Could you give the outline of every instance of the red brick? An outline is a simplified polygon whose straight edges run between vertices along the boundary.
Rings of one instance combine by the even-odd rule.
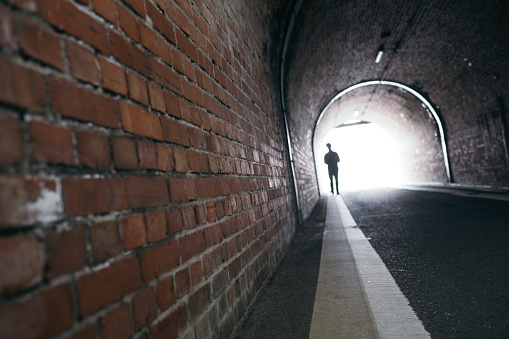
[[[112,137],[112,143],[114,162],[116,168],[127,169],[136,169],[138,166],[138,160],[137,156],[136,147],[134,140],[124,137]]]
[[[142,214],[138,214],[122,218],[121,220],[123,240],[124,244],[124,249],[129,250],[146,244],[146,231],[144,219]]]
[[[150,177],[132,176],[128,178],[129,196],[131,207],[148,207],[165,205],[169,203],[169,199],[166,179],[159,177]]]
[[[45,63],[53,66],[61,70],[64,68],[62,54],[62,50],[60,44],[60,39],[57,35],[35,23],[26,19],[20,19],[18,23],[18,32],[20,47],[29,55]]]
[[[192,122],[192,118],[190,110],[189,104],[186,100],[181,98],[179,101],[181,117],[188,122]]]
[[[186,150],[182,149],[173,149],[173,154],[175,162],[175,171],[185,173],[189,171],[189,169],[187,157]]]
[[[205,242],[203,232],[197,232],[179,239],[180,248],[181,250],[182,262],[184,262],[198,254],[202,253],[205,249]]]
[[[191,264],[191,280],[192,286],[194,286],[201,282],[203,279],[202,261],[197,261]]]
[[[90,227],[90,235],[92,251],[93,262],[96,263],[104,261],[120,253],[121,251],[121,244],[118,223],[115,221],[107,221]]]
[[[153,243],[161,240],[165,238],[167,228],[165,212],[163,211],[155,211],[157,212],[147,213],[146,214],[147,237],[149,243]]]
[[[203,256],[203,273],[205,278],[209,277],[213,272],[214,270],[213,255],[211,254],[207,254]]]
[[[179,265],[180,261],[177,241],[172,241],[151,249],[150,249],[145,252],[141,261],[144,281],[149,282],[158,276],[166,272]]]
[[[206,223],[207,223],[205,208],[204,204],[199,204],[194,206],[196,221],[198,225],[202,225]]]
[[[147,142],[137,141],[136,146],[137,144],[137,149],[139,161],[139,167],[142,169],[158,169],[156,156],[156,152],[154,144]]]
[[[185,71],[184,65],[183,62],[183,57],[180,51],[173,47],[171,47],[171,53],[173,61],[173,67],[179,71],[179,72],[184,73]]]
[[[156,302],[153,290],[149,288],[135,295],[132,301],[135,330],[136,331],[153,321],[157,315],[157,309]]]
[[[185,305],[180,306],[166,317],[163,319],[152,328],[151,337],[155,339],[177,338],[177,337],[181,332],[183,328],[185,328],[188,323]]]
[[[164,15],[159,9],[150,2],[145,3],[146,7],[147,15],[151,20],[158,31],[162,34],[167,37],[171,40],[174,33],[174,29],[173,25]]]
[[[148,106],[148,94],[147,90],[146,81],[141,77],[135,73],[127,71],[127,78],[129,93],[129,97],[133,100]]]
[[[127,95],[127,84],[124,69],[116,64],[101,56],[98,57],[98,58],[101,69],[102,79],[103,88],[114,92],[123,95]]]
[[[192,206],[185,206],[187,207],[182,207],[181,211],[182,217],[182,222],[183,228],[187,230],[195,228],[197,224],[194,209]]]
[[[178,209],[174,209],[166,211],[167,227],[168,234],[173,234],[179,232],[183,229],[183,224],[182,217]]]
[[[221,242],[222,240],[222,234],[221,227],[220,223],[210,227],[204,230],[206,245],[207,247],[211,247]]]
[[[193,43],[186,37],[184,33],[183,34],[180,30],[176,30],[176,38],[177,46],[185,52],[193,61],[197,63],[199,62],[198,57],[197,49]]]
[[[171,46],[162,38],[156,35],[157,53],[154,53],[157,55],[164,61],[168,64],[172,64]]]
[[[178,144],[185,146],[189,146],[188,127],[176,121],[169,119],[165,118],[161,118],[161,122],[162,130],[164,134],[164,140],[170,142]]]
[[[121,114],[123,129],[127,132],[159,140],[163,140],[163,134],[161,124],[157,116],[134,106],[121,102],[119,105]]]
[[[148,83],[148,87],[150,100],[150,105],[152,108],[162,112],[166,112],[166,108],[164,96],[163,91],[160,87],[152,83]]]
[[[174,285],[173,280],[173,276],[170,276],[158,282],[156,290],[157,298],[157,303],[160,310],[162,311],[166,309],[175,304],[176,300]]]
[[[109,34],[110,39],[110,43],[111,55],[113,56],[123,63],[143,73],[145,76],[150,77],[152,76],[152,72],[150,60],[149,55],[133,45],[119,34],[111,30]]]
[[[114,0],[91,0],[91,3],[94,10],[97,13],[105,19],[111,23],[116,24],[117,19],[115,13],[115,7]]]
[[[42,278],[43,262],[43,253],[41,249],[34,238],[30,236],[18,236],[0,239],[0,270],[2,273],[0,276],[0,296],[4,296],[9,295],[34,285],[40,282]]]
[[[186,98],[192,102],[200,106],[204,105],[202,92],[200,88],[194,85],[192,85],[186,81],[182,81],[182,83],[183,93]]]
[[[178,98],[172,93],[168,91],[164,91],[165,102],[166,104],[166,112],[178,118],[182,117],[181,116],[180,104]]]
[[[25,157],[24,142],[23,138],[22,123],[19,119],[5,115],[0,115],[0,163],[5,163],[19,165],[23,164]]]
[[[173,70],[157,60],[153,59],[153,63],[154,81],[155,81],[162,86],[171,90],[178,94],[182,94],[182,88],[181,79],[179,75]]]
[[[95,325],[91,325],[89,326],[84,328],[75,333],[68,338],[70,339],[95,339],[96,337],[96,332]]]
[[[196,188],[195,179],[190,179],[186,178],[182,179],[174,178],[176,179],[169,179],[169,185],[171,197],[171,201],[184,201],[193,200],[198,197]]]
[[[0,45],[4,47],[9,50],[13,50],[16,49],[17,43],[13,28],[11,12],[6,6],[0,5],[0,23],[3,29],[0,35]]]
[[[128,208],[127,187],[125,179],[121,178],[106,178],[100,179],[90,178],[88,179],[76,178],[63,179],[63,186],[65,194],[65,204],[68,215],[75,216],[104,213],[114,211],[122,210]]]
[[[89,121],[103,126],[115,128],[118,127],[118,117],[116,104],[114,100],[95,93],[87,89],[79,87],[61,79],[51,78],[50,82],[51,98],[54,111],[68,117],[74,118],[85,121]]]
[[[46,275],[50,280],[62,274],[69,273],[82,268],[87,264],[87,255],[85,233],[83,227],[71,230],[48,235],[44,240],[49,254],[46,263]]]
[[[153,53],[156,54],[158,53],[158,49],[156,43],[156,35],[153,30],[146,25],[141,21],[139,23],[140,34],[140,38],[142,45]]]
[[[198,153],[192,150],[186,150],[186,155],[189,166],[189,170],[192,172],[196,172],[195,173],[200,171],[199,162],[199,157]]]
[[[55,126],[36,120],[32,120],[29,124],[30,139],[32,146],[32,154],[35,160],[40,162],[59,163],[70,165],[75,165],[71,131],[65,127]]]
[[[66,50],[71,70],[74,76],[79,79],[90,82],[98,86],[100,81],[99,72],[97,66],[95,54],[93,50],[70,40],[66,40]]]
[[[216,216],[217,218],[215,204],[214,202],[208,202],[206,203],[207,217],[207,222],[212,222],[216,221]]]
[[[175,273],[175,279],[176,291],[177,297],[181,297],[187,293],[190,289],[191,286],[190,281],[190,276],[188,267],[186,267],[182,269]]]
[[[189,135],[190,145],[196,148],[203,150],[208,150],[208,147],[207,134],[196,128],[189,128],[188,133],[189,131]]]
[[[122,30],[127,34],[134,40],[138,43],[140,40],[138,27],[136,17],[121,5],[117,5],[119,24]]]
[[[108,52],[108,46],[107,35],[105,27],[98,21],[85,12],[77,8],[75,4],[72,2],[57,0],[39,0],[40,12],[44,19],[56,27],[73,35],[88,43],[104,52]]]
[[[143,17],[145,17],[145,10],[144,1],[134,0],[125,0],[125,2],[131,6],[137,13]]]
[[[203,173],[208,173],[210,170],[209,162],[209,158],[207,154],[204,154],[200,153],[199,156],[199,171]]]
[[[111,338],[126,339],[130,337],[133,333],[133,325],[130,312],[129,305],[125,304],[121,304],[121,305],[110,312],[105,316],[101,320],[101,338]]]
[[[173,169],[173,152],[171,148],[158,145],[156,146],[157,162],[157,169],[163,171],[172,171]]]
[[[43,290],[17,301],[7,302],[0,305],[0,332],[3,338],[50,338],[62,332],[73,324],[74,314],[70,285],[66,283]]]
[[[27,108],[41,113],[46,102],[46,97],[44,81],[40,75],[34,72],[13,64],[1,58],[0,59],[0,74],[2,74],[2,80],[0,83],[0,101],[23,108]]]
[[[76,284],[79,300],[81,315],[86,316],[120,299],[126,295],[136,290],[141,284],[141,279],[138,258],[132,257],[103,268],[85,275],[78,278]]]
[[[214,178],[197,178],[196,181],[196,185],[199,199],[200,198],[209,198],[219,196],[217,180]]]
[[[189,317],[193,321],[209,306],[211,297],[210,294],[210,285],[206,284],[198,290],[191,295],[189,299],[188,304]]]
[[[108,168],[110,164],[110,151],[107,136],[85,131],[77,131],[76,135],[78,143],[78,150],[81,163],[86,166],[94,168]]]

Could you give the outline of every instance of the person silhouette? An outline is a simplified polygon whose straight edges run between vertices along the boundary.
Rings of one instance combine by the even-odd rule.
[[[340,159],[337,153],[331,150],[331,144],[327,142],[326,146],[328,147],[329,151],[329,152],[325,154],[324,161],[328,166],[328,170],[330,181],[331,191],[334,195],[333,182],[333,177],[335,178],[336,190],[336,191],[339,196],[338,183],[338,165],[337,165],[340,160]]]

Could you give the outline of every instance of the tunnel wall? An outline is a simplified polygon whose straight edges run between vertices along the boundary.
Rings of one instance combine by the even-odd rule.
[[[92,337],[228,337],[282,257],[296,228],[296,221],[280,112],[268,55],[275,47],[271,40],[274,16],[281,12],[280,2],[159,0],[1,0],[0,5],[0,75],[0,319],[0,334],[5,338]]]

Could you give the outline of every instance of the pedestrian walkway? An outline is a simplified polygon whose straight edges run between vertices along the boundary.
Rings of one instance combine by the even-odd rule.
[[[282,263],[260,296],[236,334],[236,338],[430,338],[383,263],[361,231],[357,226],[340,196],[329,196],[321,199],[310,218],[302,227],[302,236],[297,236]]]

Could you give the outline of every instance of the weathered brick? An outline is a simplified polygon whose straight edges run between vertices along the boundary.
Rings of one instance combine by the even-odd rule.
[[[194,206],[196,221],[198,225],[202,225],[206,223],[207,223],[205,208],[204,204],[199,204]]]
[[[16,118],[0,114],[0,163],[20,165],[24,162],[25,158],[24,142],[23,137],[22,124],[20,120]]]
[[[200,288],[189,297],[188,306],[190,321],[194,321],[210,303],[210,284],[206,284]]]
[[[164,140],[167,141],[185,146],[189,146],[188,127],[174,120],[169,119],[165,118],[161,118],[161,122],[162,128],[164,135]]]
[[[134,291],[141,285],[141,275],[140,273],[138,259],[134,257],[124,260],[77,278],[76,284],[79,300],[81,315],[86,316],[93,313],[101,308],[109,305],[113,302]]]
[[[181,95],[182,91],[181,77],[173,70],[162,63],[154,59],[153,62],[154,81],[155,81],[160,85],[173,91]]]
[[[120,28],[135,41],[138,42],[140,41],[140,36],[137,21],[135,16],[122,5],[118,4],[117,5],[118,19]]]
[[[154,295],[154,291],[150,288],[149,288],[135,295],[132,301],[134,321],[135,329],[136,331],[153,321],[157,315],[157,311],[156,300]]]
[[[206,204],[207,218],[207,222],[212,222],[216,221],[217,216],[216,213],[215,203],[213,202],[207,202]]]
[[[192,286],[194,286],[201,282],[203,280],[203,276],[202,263],[199,259],[198,261],[192,263],[190,267],[191,273],[191,280]]]
[[[43,262],[43,253],[40,247],[34,238],[30,236],[17,236],[0,239],[0,271],[3,272],[0,276],[0,296],[10,295],[40,282],[42,278]]]
[[[180,179],[174,178],[176,179],[169,179],[169,187],[172,201],[182,201],[193,200],[198,197],[196,187],[195,180],[186,178]]]
[[[177,209],[174,209],[166,211],[167,227],[168,234],[173,234],[178,232],[182,230],[183,228],[183,224],[182,217],[179,210]]]
[[[176,291],[177,297],[181,297],[187,293],[190,289],[191,285],[189,269],[186,265],[186,267],[180,270],[175,273],[175,281]]]
[[[158,140],[163,140],[163,131],[158,117],[137,107],[122,102],[119,104],[121,115],[122,123],[124,131]]]
[[[115,63],[107,59],[100,55],[98,58],[101,69],[102,79],[102,84],[104,89],[109,90],[122,95],[127,95],[127,83],[124,69]]]
[[[100,81],[99,72],[97,66],[95,54],[93,50],[75,42],[71,40],[66,40],[66,51],[70,66],[72,72],[75,77],[82,80],[90,82],[98,86]]]
[[[158,165],[156,157],[156,152],[154,144],[147,142],[141,141],[137,141],[136,146],[137,144],[137,150],[139,162],[139,168],[144,169],[157,169]]]
[[[125,0],[125,2],[131,6],[137,13],[143,17],[145,17],[145,6],[144,1],[132,0]]]
[[[160,310],[163,311],[171,306],[176,303],[176,298],[173,280],[173,276],[170,276],[158,282],[156,290],[157,298],[157,303]]]
[[[184,262],[198,254],[203,252],[205,249],[205,241],[203,232],[198,232],[191,234],[179,239],[180,249],[181,250],[182,262]]]
[[[117,19],[115,13],[115,7],[114,0],[91,0],[92,7],[96,13],[97,13],[105,19],[111,23],[116,24]]]
[[[104,52],[108,52],[108,43],[106,29],[102,24],[84,11],[78,9],[74,3],[72,2],[56,0],[39,0],[40,12],[44,19],[56,27],[73,35],[88,43]]]
[[[158,53],[158,49],[156,43],[156,36],[153,30],[142,22],[141,21],[139,22],[140,38],[142,45],[153,53],[156,54]]]
[[[148,83],[148,87],[150,100],[150,105],[152,108],[162,112],[166,112],[166,106],[163,91],[160,87],[152,83]]]
[[[3,29],[0,35],[0,45],[9,50],[13,50],[17,48],[17,40],[14,34],[14,30],[13,26],[12,17],[10,10],[6,7],[0,4],[0,23]]]
[[[196,185],[199,199],[200,198],[208,198],[215,197],[219,195],[216,178],[199,178],[197,179],[196,180]]]
[[[147,15],[153,23],[157,30],[162,34],[167,37],[171,40],[174,33],[174,29],[173,25],[157,7],[150,2],[145,3],[146,7]]]
[[[175,171],[185,173],[189,171],[189,167],[187,157],[186,150],[182,149],[173,149],[173,154],[175,162]]]
[[[78,145],[79,158],[83,165],[94,168],[108,168],[110,164],[110,154],[108,140],[107,136],[85,131],[77,131],[76,134]]]
[[[167,184],[165,178],[157,177],[150,177],[132,176],[128,178],[129,196],[129,200],[132,207],[141,207],[160,206],[168,204],[169,200]]]
[[[146,81],[141,77],[137,74],[133,72],[128,71],[126,72],[129,92],[129,97],[133,100],[148,106],[148,95]]]
[[[158,145],[156,146],[157,162],[157,169],[163,171],[172,171],[173,169],[173,152],[172,148],[171,148]]]
[[[27,54],[45,63],[55,67],[61,70],[65,67],[63,65],[62,51],[60,43],[60,38],[55,34],[32,21],[25,18],[18,20],[18,33],[20,46]]]
[[[65,203],[67,214],[71,216],[77,216],[82,215],[103,213],[113,211],[122,210],[128,208],[127,191],[127,187],[125,179],[121,178],[113,178],[95,179],[69,178],[62,181],[65,194]]]
[[[141,261],[144,280],[145,282],[149,282],[158,276],[166,272],[179,265],[180,261],[179,252],[177,242],[175,240],[150,249],[145,252]]]
[[[183,227],[187,230],[195,228],[197,224],[194,209],[192,206],[186,206],[181,208],[182,219],[182,223]]]
[[[145,217],[146,217],[147,234],[147,238],[149,243],[153,243],[161,240],[165,238],[167,227],[166,219],[166,215],[164,211],[158,211],[150,213],[146,213]]]
[[[127,339],[132,335],[133,331],[133,325],[131,317],[131,313],[128,304],[122,304],[111,311],[101,319],[101,337],[106,338],[112,338]]]
[[[48,223],[56,221],[62,218],[63,214],[63,205],[59,179],[51,177],[33,176],[4,176],[0,176],[0,228],[17,228],[31,225],[39,223]]]
[[[61,163],[69,165],[75,165],[71,131],[68,129],[63,127],[51,125],[37,120],[32,120],[29,124],[30,139],[32,146],[32,155],[36,161],[54,163]]]
[[[0,101],[23,108],[27,108],[38,112],[42,111],[46,101],[45,87],[43,78],[37,73],[19,66],[15,65],[0,57],[0,74],[2,74],[2,80],[0,83]]]
[[[166,317],[163,319],[152,328],[151,337],[155,339],[175,338],[179,335],[182,330],[188,323],[185,305],[180,306]]]
[[[65,116],[85,121],[89,121],[103,126],[115,128],[118,127],[118,119],[117,108],[114,100],[93,92],[87,89],[82,88],[58,78],[50,78],[50,84],[51,98],[54,111],[60,113]]]
[[[44,240],[49,254],[46,263],[46,275],[50,280],[62,274],[69,273],[82,268],[87,264],[87,255],[85,233],[83,227],[46,236]]]
[[[133,68],[143,73],[145,76],[150,77],[152,76],[152,68],[149,56],[141,50],[132,44],[120,35],[114,31],[110,30],[109,34],[111,54],[120,61]]]
[[[189,170],[192,172],[196,172],[195,173],[200,171],[199,162],[199,157],[198,153],[193,150],[186,150],[186,155],[189,166]]]
[[[142,213],[137,215],[132,215],[121,219],[122,233],[123,241],[125,250],[130,250],[143,245],[146,243],[146,229],[144,219]]]
[[[119,227],[116,221],[107,221],[90,227],[90,235],[92,251],[93,262],[96,263],[104,261],[120,253],[121,251],[121,243],[119,231]]]
[[[212,247],[214,245],[218,244],[223,240],[222,235],[221,225],[220,224],[216,224],[216,225],[210,227],[204,230],[205,239],[207,248],[208,247]]]
[[[67,283],[53,286],[17,301],[6,302],[0,305],[0,332],[4,338],[50,338],[69,328],[73,324],[74,318],[73,303],[71,293],[71,286]]]
[[[112,137],[112,143],[114,162],[116,168],[127,169],[136,169],[138,166],[138,161],[136,148],[135,141],[129,138],[123,137]]]

